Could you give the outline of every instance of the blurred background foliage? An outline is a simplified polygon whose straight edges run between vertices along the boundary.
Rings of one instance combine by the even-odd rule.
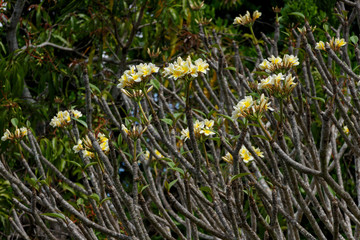
[[[291,29],[303,26],[304,20],[301,14],[313,25],[322,29],[325,23],[337,27],[337,17],[332,13],[336,0],[306,0],[302,1],[290,0],[249,1],[241,0],[207,0],[203,2],[196,0],[141,0],[137,1],[95,0],[38,0],[26,1],[17,30],[17,38],[19,49],[11,53],[6,43],[7,21],[14,10],[16,1],[0,2],[1,25],[0,38],[0,130],[1,134],[8,128],[14,128],[10,120],[16,118],[20,127],[26,125],[34,130],[44,153],[63,173],[75,180],[80,177],[75,163],[71,162],[75,159],[67,137],[59,134],[49,127],[49,120],[60,110],[69,109],[75,106],[84,113],[84,90],[82,82],[82,72],[87,68],[94,94],[101,94],[118,101],[115,86],[117,80],[129,64],[151,61],[161,65],[171,61],[177,56],[201,52],[201,41],[198,34],[198,21],[206,26],[207,34],[213,29],[223,35],[223,45],[228,56],[233,56],[232,40],[238,41],[240,54],[244,58],[247,65],[252,65],[250,56],[255,53],[250,40],[244,37],[248,29],[233,26],[233,19],[240,14],[257,10],[263,14],[254,28],[255,33],[260,40],[260,31],[269,36],[273,35],[275,16],[272,7],[281,7],[280,17],[281,31],[290,33]],[[0,179],[0,232],[7,234],[10,229],[7,220],[11,205],[12,192],[8,182]],[[10,143],[1,141],[1,160],[11,166],[23,167],[15,164],[21,157]],[[98,112],[93,126],[100,128],[107,123]],[[62,185],[64,193],[72,195],[70,187]],[[283,41],[288,43],[288,35],[282,34]]]

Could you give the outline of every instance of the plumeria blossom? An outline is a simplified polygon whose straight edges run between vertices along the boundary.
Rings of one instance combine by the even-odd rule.
[[[159,67],[152,63],[141,63],[141,64],[134,66],[135,65],[130,66],[130,69],[125,71],[119,80],[119,85],[118,83],[117,87],[122,89],[125,88],[132,88],[135,84],[140,83],[146,80],[151,74],[156,73],[159,71]]]
[[[72,148],[75,153],[80,153],[81,151],[84,157],[93,158],[95,155],[93,151],[94,151],[92,143],[88,136],[86,134],[86,137],[81,140],[81,139],[78,140],[76,145],[72,146],[74,147]],[[110,149],[109,148],[108,139],[104,134],[100,133],[98,133],[97,137],[97,141],[99,144],[102,151],[106,154],[108,153]]]
[[[325,44],[323,41],[318,41],[320,42],[316,43],[315,49],[326,51]]]
[[[344,126],[343,129],[344,133],[348,135],[350,132],[347,126]]]
[[[164,157],[156,148],[154,152],[156,156],[156,158],[157,158],[159,159]],[[150,160],[150,151],[146,150],[145,155],[144,153],[145,160]],[[155,159],[154,155],[151,160]]]
[[[335,50],[333,51],[338,51],[340,48],[341,47],[345,45],[346,45],[346,43],[344,39],[343,38],[339,39],[341,38],[335,38],[334,40],[334,36],[330,41],[330,45],[331,49]]]
[[[285,54],[283,57],[283,58],[273,56],[273,55],[267,59],[264,59],[262,63],[260,63],[258,67],[259,67],[260,70],[263,70],[269,73],[276,72],[274,71],[286,69],[284,70],[286,70],[296,66],[299,65],[299,60],[297,56]]]
[[[70,112],[76,119],[81,118],[82,114],[80,111],[76,110],[68,110],[70,111],[64,110],[66,111],[59,111],[56,116],[55,116],[51,119],[50,126],[55,127],[63,127],[70,124],[71,120]]]
[[[251,16],[249,11],[248,10],[244,16],[240,15],[234,19],[234,20],[233,24],[238,25],[244,25],[253,24],[257,18],[258,19],[262,14],[262,13],[256,10],[253,14],[251,18]]]
[[[170,63],[168,66],[164,68],[163,72],[163,76],[171,78],[175,80],[182,78],[186,76],[197,77],[199,73],[201,73],[206,74],[209,69],[209,64],[201,58],[196,60],[193,65],[190,55],[189,55],[185,61],[180,57],[178,57],[176,61],[174,63]]]
[[[147,127],[143,128],[142,128],[139,126],[133,125],[132,129],[129,130],[123,123],[122,125],[122,129],[128,137],[135,139],[139,138],[147,129]]]
[[[330,41],[330,43],[327,42],[327,44],[329,44],[331,49],[335,51],[337,51],[343,46],[347,44],[343,38],[335,38],[333,37]],[[324,41],[318,41],[320,42],[316,43],[315,49],[326,51],[326,43],[322,42]]]
[[[235,122],[239,117],[253,119],[255,120],[261,117],[264,112],[269,110],[273,111],[273,110],[270,106],[271,102],[268,102],[268,99],[264,96],[266,95],[262,94],[259,100],[253,100],[252,96],[248,96],[243,99],[235,106],[234,105],[234,109],[232,113],[232,118]]]
[[[2,137],[1,138],[2,141],[18,139],[20,139],[27,135],[28,133],[28,131],[26,127],[21,127],[20,130],[17,126],[14,133],[11,133],[9,129],[6,129]]]
[[[77,144],[72,148],[75,153],[79,153],[80,151],[84,149],[84,148],[82,144],[82,140],[79,139],[77,142]]]
[[[281,98],[286,97],[290,94],[297,84],[295,81],[294,83],[295,77],[292,76],[292,74],[283,75],[282,73],[278,73],[280,74],[275,74],[271,75],[266,78],[262,79],[260,83],[258,83],[258,89],[263,89],[267,91],[277,97]]]
[[[195,137],[199,138],[204,137],[210,137],[213,135],[215,135],[215,133],[213,129],[214,123],[214,122],[215,121],[206,119],[203,121],[196,120],[194,124],[193,125],[195,136]],[[180,139],[183,141],[185,141],[190,138],[189,130],[188,128],[181,130],[181,135]]]
[[[250,161],[254,160],[254,157],[247,148],[243,145],[239,151],[239,154],[242,160],[246,163],[250,162]],[[229,152],[223,157],[222,158],[223,160],[231,164],[233,163],[233,157]],[[253,145],[252,148],[258,157],[263,158],[264,158],[263,152],[258,148],[255,148]]]

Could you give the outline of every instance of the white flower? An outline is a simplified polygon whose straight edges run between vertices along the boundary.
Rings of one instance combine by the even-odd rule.
[[[79,118],[83,115],[82,114],[80,111],[76,110],[71,110],[72,114],[73,114],[74,118],[78,119]]]
[[[7,140],[13,135],[11,133],[7,128],[6,131],[5,131],[3,136],[1,138],[2,141],[6,141]]]
[[[325,47],[325,43],[322,41],[318,41],[320,42],[316,43],[315,49],[321,50],[325,51],[326,50]]]
[[[245,146],[242,146],[239,153],[244,162],[247,163],[250,161],[254,160],[254,158],[251,154],[247,149]]]
[[[23,137],[27,135],[28,133],[28,131],[26,127],[22,127],[20,128],[21,136],[22,137]]]
[[[181,132],[181,137],[179,138],[183,141],[185,141],[190,138],[189,131],[189,130],[187,127],[185,130],[184,128]]]
[[[82,144],[82,140],[79,139],[77,142],[77,144],[72,148],[75,153],[77,153],[84,149],[83,145]]]

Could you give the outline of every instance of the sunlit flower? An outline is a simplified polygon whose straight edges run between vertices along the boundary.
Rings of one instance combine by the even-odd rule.
[[[316,43],[315,49],[326,51],[325,47],[325,43],[322,41],[318,41],[320,42]]]
[[[341,47],[345,45],[346,45],[346,43],[344,39],[343,38],[339,39],[341,38],[335,38],[335,41],[333,37],[330,41],[330,47],[335,51],[339,50],[340,48]]]
[[[216,133],[212,131],[212,130],[204,128],[204,130],[203,128],[200,132],[200,134],[204,134],[206,136],[211,136],[215,134]]]
[[[192,77],[197,77],[199,73],[200,72],[206,74],[207,71],[209,66],[208,63],[201,59],[197,59],[194,64],[193,64],[191,59],[189,55],[186,60],[185,62],[181,57],[178,57],[176,61],[174,63],[170,63],[168,66],[164,68],[163,72],[163,76],[172,78],[175,80],[189,75]]]
[[[204,122],[205,127],[210,129],[214,126],[214,122],[215,121],[206,119],[202,122]]]
[[[347,126],[345,126],[344,125],[343,130],[345,134],[349,134],[350,132]]]
[[[196,67],[197,67],[197,71],[202,73],[206,74],[209,68],[209,64],[205,61],[202,59],[200,58],[198,59],[194,62]]]
[[[14,134],[16,138],[20,138],[21,137],[21,133],[20,128],[19,130],[16,126],[15,134]]]
[[[77,144],[72,148],[75,153],[77,153],[84,149],[83,145],[82,144],[82,140],[79,139],[77,142]]]
[[[222,157],[223,160],[231,164],[233,163],[233,157],[228,151],[225,156]]]
[[[82,152],[84,156],[85,157],[91,158],[90,159],[94,157],[94,153],[87,150],[83,150]]]
[[[179,138],[183,141],[185,141],[190,138],[189,131],[189,130],[187,127],[185,130],[184,128],[181,132],[181,137]]]
[[[279,57],[275,57],[273,54],[272,56],[268,58],[263,60],[261,64],[258,66],[260,70],[263,70],[269,73],[273,73],[279,70],[285,69],[286,70],[296,66],[299,65],[299,60],[297,56],[285,54],[283,57],[284,58]]]
[[[258,19],[261,15],[261,12],[257,11],[253,12],[253,16],[251,17],[250,13],[248,10],[244,16],[240,15],[234,19],[234,20],[233,24],[240,25],[244,25],[253,24],[257,18]]]
[[[76,110],[71,110],[72,114],[73,114],[74,118],[78,119],[79,118],[83,115],[82,114],[80,111]]]
[[[124,124],[122,124],[122,130],[128,135],[130,135],[130,131],[128,130]]]
[[[270,107],[270,103],[263,93],[260,98],[261,99],[255,100],[253,100],[251,96],[247,96],[246,98],[242,100],[235,106],[234,105],[234,110],[232,113],[232,118],[234,121],[238,119],[240,117],[253,119],[253,120],[257,119],[262,116],[263,112],[270,110],[274,110]]]
[[[135,66],[131,65],[129,70],[124,71],[123,75],[121,76],[119,80],[119,84],[116,86],[119,88],[133,87],[134,85],[143,81],[148,78],[151,74],[156,73],[159,71],[159,67],[157,67],[152,63],[142,63],[140,64]]]
[[[254,160],[254,158],[251,154],[247,149],[245,146],[242,146],[239,153],[244,162],[247,163],[250,161]]]
[[[263,152],[260,152],[262,151],[258,148],[255,148],[253,145],[252,147],[257,156],[260,156],[258,157],[263,158],[264,157]]]

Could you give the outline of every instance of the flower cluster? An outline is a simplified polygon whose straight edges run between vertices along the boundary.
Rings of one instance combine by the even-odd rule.
[[[193,125],[194,129],[195,137],[199,138],[203,137],[207,137],[211,136],[215,134],[215,133],[213,130],[214,122],[215,121],[206,119],[203,121],[196,120],[194,124]],[[181,130],[181,137],[180,137],[182,141],[185,141],[190,138],[189,131],[189,129],[188,128]]]
[[[163,74],[165,77],[169,76],[169,77],[174,79],[175,80],[186,76],[197,77],[199,73],[203,73],[206,74],[209,68],[209,64],[207,62],[200,58],[196,60],[193,64],[191,59],[189,55],[185,61],[180,57],[178,57],[176,61],[174,63],[170,63],[169,66],[164,68],[164,70]]]
[[[156,148],[154,152],[156,156],[156,158],[162,158],[164,157]],[[145,155],[144,153],[145,160],[150,160],[150,151],[146,150]],[[153,157],[151,160],[152,160],[155,158]]]
[[[270,107],[270,103],[263,93],[259,100],[253,100],[252,96],[247,96],[243,99],[235,106],[234,105],[234,110],[232,113],[232,120],[236,120],[240,117],[246,118],[255,119],[255,120],[261,117],[264,112],[268,110],[274,110]]]
[[[253,24],[257,18],[258,19],[261,15],[262,13],[256,10],[253,14],[251,18],[251,16],[249,11],[248,10],[244,16],[240,15],[234,19],[234,20],[233,24],[240,25],[244,25]]]
[[[59,111],[56,116],[55,116],[51,119],[50,126],[54,127],[63,127],[69,124],[70,124],[71,121],[70,112],[73,114],[74,118],[78,119],[79,118],[83,115],[82,114],[80,111],[76,110],[71,110],[69,111]]]
[[[16,129],[14,133],[11,133],[7,128],[6,130],[1,138],[2,141],[10,140],[19,139],[27,135],[28,133],[28,131],[26,127],[21,127],[20,129],[16,127]]]
[[[129,130],[123,123],[122,125],[122,129],[130,138],[137,139],[147,130],[147,127],[146,127],[142,129],[141,126],[139,126],[133,125],[132,130]]]
[[[133,87],[136,84],[142,82],[153,73],[157,73],[159,71],[159,67],[151,63],[145,64],[147,63],[141,63],[141,64],[134,66],[135,65],[130,66],[130,69],[125,71],[119,80],[120,83],[116,86],[119,88]]]
[[[243,145],[240,150],[239,153],[240,156],[245,163],[247,163],[250,161],[254,160],[254,158],[252,155],[244,145]],[[231,164],[233,163],[233,157],[229,152],[223,157],[222,158],[223,160]],[[259,148],[255,148],[253,145],[252,148],[258,157],[262,158],[264,157],[263,153]]]
[[[292,74],[284,75],[281,73],[277,74],[274,74],[264,79],[263,78],[259,84],[258,82],[258,88],[267,90],[270,94],[278,95],[278,97],[285,97],[289,95],[295,87],[298,84],[294,82],[295,77],[292,76]]]
[[[284,69],[286,70],[291,68],[292,67],[299,65],[299,60],[297,56],[285,54],[283,57],[283,58],[273,56],[273,55],[267,59],[263,60],[263,62],[259,65],[259,69],[264,70],[269,73],[274,72],[278,70],[282,70]]]
[[[92,143],[90,139],[89,139],[87,135],[83,140],[79,139],[77,143],[73,148],[73,149],[75,153],[79,153],[81,150],[85,158],[86,157],[93,158],[94,156]],[[97,136],[97,140],[99,144],[102,151],[107,154],[109,151],[110,150],[108,141],[110,140],[104,136],[106,135],[99,133]]]
[[[337,51],[343,46],[347,44],[343,38],[335,38],[333,37],[330,41],[329,45],[332,50]],[[326,51],[325,44],[323,41],[318,41],[320,42],[316,43],[315,49]]]

